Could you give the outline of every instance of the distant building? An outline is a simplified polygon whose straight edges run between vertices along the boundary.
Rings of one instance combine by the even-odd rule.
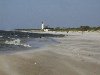
[[[16,31],[27,32],[39,32],[43,31],[47,32],[48,31],[52,31],[53,29],[54,28],[50,28],[47,24],[46,26],[42,20],[41,28],[39,29],[15,29]]]
[[[54,28],[50,28],[47,24],[46,26],[42,20],[42,22],[41,29],[46,32],[47,32],[53,29]]]
[[[50,29],[44,29],[45,33],[46,32],[50,31]]]
[[[41,29],[44,30],[44,22],[42,20],[42,24]]]

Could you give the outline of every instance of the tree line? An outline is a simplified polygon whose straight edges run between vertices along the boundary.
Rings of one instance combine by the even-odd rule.
[[[85,26],[81,26],[76,28],[75,27],[71,28],[67,28],[63,27],[63,28],[60,27],[52,28],[53,31],[96,31],[100,30],[100,26],[96,27]]]

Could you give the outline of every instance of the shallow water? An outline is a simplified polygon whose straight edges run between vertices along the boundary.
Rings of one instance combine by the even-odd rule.
[[[37,48],[41,48],[45,46],[52,45],[59,43],[59,42],[52,38],[28,38],[26,39],[21,39],[21,43],[27,45],[31,46],[30,47],[26,47],[22,45],[6,44],[0,44],[0,54],[11,53],[20,51],[24,50],[22,51],[27,50],[33,49],[34,50]]]

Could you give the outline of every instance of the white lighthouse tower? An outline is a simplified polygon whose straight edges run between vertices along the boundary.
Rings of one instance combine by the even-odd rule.
[[[44,22],[42,21],[41,29],[43,30],[44,28]]]

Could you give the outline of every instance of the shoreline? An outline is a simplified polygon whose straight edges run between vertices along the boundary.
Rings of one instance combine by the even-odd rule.
[[[66,36],[62,38],[54,38],[59,42],[61,43],[56,44],[52,44],[52,43],[47,46],[34,50],[24,51],[26,52],[20,52],[8,55],[0,55],[0,74],[5,75],[99,75],[100,73],[100,39],[100,35],[97,33],[90,33],[77,35],[77,33],[74,33],[72,34],[76,36]],[[71,33],[70,35],[72,35]]]

